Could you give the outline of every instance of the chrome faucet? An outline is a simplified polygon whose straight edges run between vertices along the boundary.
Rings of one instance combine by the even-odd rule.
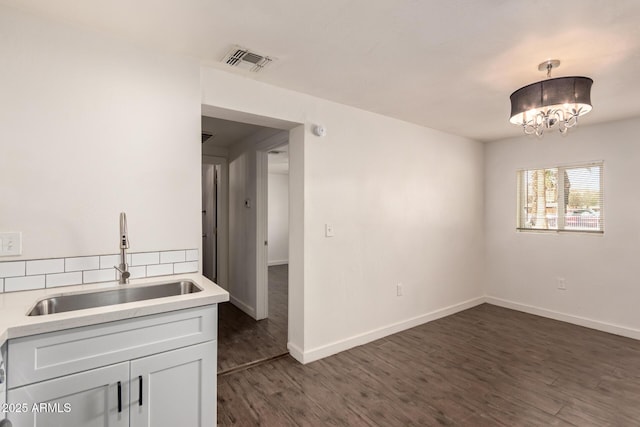
[[[129,244],[127,226],[126,213],[122,212],[120,214],[120,262],[119,266],[114,266],[115,269],[120,273],[119,284],[128,284],[129,282],[130,273],[128,270],[128,266],[126,256],[126,251],[129,247]]]

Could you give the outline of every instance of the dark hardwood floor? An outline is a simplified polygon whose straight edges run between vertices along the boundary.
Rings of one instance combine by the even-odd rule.
[[[269,307],[269,315],[267,319],[256,321],[229,302],[219,305],[218,352],[218,373],[225,372],[256,361],[271,358],[287,352],[288,304],[288,265],[279,265],[269,267],[268,289]]]
[[[485,304],[306,365],[299,364],[289,356],[218,378],[218,425],[261,426],[361,426],[439,426],[640,426],[640,341],[626,338]]]

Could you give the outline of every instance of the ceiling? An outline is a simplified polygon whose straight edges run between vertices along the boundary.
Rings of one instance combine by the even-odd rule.
[[[201,127],[203,135],[207,134],[212,136],[203,141],[203,153],[208,152],[207,147],[216,147],[228,150],[232,145],[247,139],[251,136],[265,131],[273,129],[251,124],[243,123],[205,116],[201,116]],[[288,174],[289,168],[288,143],[273,149],[268,152],[268,173]]]
[[[543,79],[545,75],[537,70],[538,63],[551,58],[561,59],[562,64],[553,76],[583,75],[593,78],[593,111],[581,121],[585,125],[640,115],[640,4],[639,0],[447,0],[341,0],[317,1],[283,0],[168,0],[160,3],[154,0],[0,0],[4,4],[95,31],[111,34],[137,44],[198,58],[202,64],[246,75],[257,80],[448,132],[484,141],[519,135],[522,131],[508,122],[510,93],[522,86]],[[278,59],[259,74],[233,69],[219,61],[234,44]]]
[[[251,124],[243,123],[216,118],[201,116],[201,129],[203,134],[208,134],[212,135],[203,144],[225,148],[229,148],[230,145],[241,141],[252,135],[257,133],[266,128]]]

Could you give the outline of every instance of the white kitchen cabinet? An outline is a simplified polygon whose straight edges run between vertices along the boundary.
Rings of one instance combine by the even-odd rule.
[[[120,426],[143,427],[183,426],[188,427],[211,426],[216,425],[217,306],[212,305],[31,336],[8,341],[7,358],[7,409],[12,409],[6,415],[14,427],[51,426],[69,427]]]
[[[8,391],[7,401],[8,417],[14,427],[52,427],[73,426],[96,427],[129,427],[129,407],[121,403],[128,401],[127,385],[129,376],[129,362],[117,364],[16,388]],[[118,382],[120,382],[121,404],[118,412]]]
[[[191,426],[215,426],[216,408],[216,382],[209,379],[216,377],[216,347],[205,343],[155,355],[131,361],[131,387],[132,391],[130,417],[132,427]],[[140,384],[142,384],[142,393],[140,393]]]

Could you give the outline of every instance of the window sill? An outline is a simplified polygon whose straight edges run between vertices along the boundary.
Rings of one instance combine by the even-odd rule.
[[[551,234],[562,234],[566,233],[571,234],[577,234],[598,235],[603,235],[605,230],[572,230],[564,229],[566,230],[546,229],[522,228],[516,228],[516,232],[534,233]]]

